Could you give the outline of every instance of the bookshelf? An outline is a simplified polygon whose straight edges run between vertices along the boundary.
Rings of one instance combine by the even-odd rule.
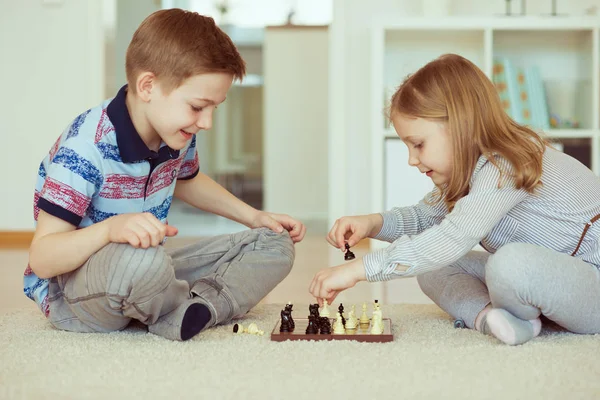
[[[576,129],[550,129],[543,133],[553,141],[560,142],[565,152],[577,158],[600,176],[600,128],[599,37],[600,19],[591,17],[518,17],[447,17],[437,18],[377,19],[372,22],[371,53],[371,121],[372,213],[398,206],[414,205],[433,185],[430,180],[408,165],[408,151],[387,122],[384,112],[391,96],[407,75],[444,53],[457,53],[471,60],[491,78],[494,58],[505,57],[522,67],[537,65],[545,88],[549,111],[567,118],[576,118],[581,126]],[[394,302],[402,289],[414,288],[416,282],[410,284],[401,279],[382,283],[377,293],[388,302]],[[387,243],[371,240],[373,250],[384,247]]]

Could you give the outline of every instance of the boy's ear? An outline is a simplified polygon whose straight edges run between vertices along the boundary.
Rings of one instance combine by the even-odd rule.
[[[156,79],[155,75],[151,72],[142,72],[138,77],[136,81],[136,92],[141,99],[145,102],[149,102],[151,98],[153,88],[156,83]]]

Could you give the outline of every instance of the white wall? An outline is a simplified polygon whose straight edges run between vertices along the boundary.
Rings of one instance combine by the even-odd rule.
[[[1,192],[0,231],[13,230],[31,230],[33,226],[33,192],[39,164],[63,129],[80,113],[97,104],[103,99],[104,79],[102,0],[91,0],[83,1],[65,0],[57,5],[47,5],[41,0],[0,1],[0,85],[2,92],[0,99],[0,127],[2,154],[0,158]]]
[[[110,97],[114,96],[120,87],[127,83],[125,69],[125,59],[126,51],[134,33],[142,21],[148,16],[161,8],[161,4],[160,0],[116,0],[116,19],[114,55],[115,64],[114,69],[113,93],[108,95]]]
[[[265,210],[286,213],[300,219],[327,219],[327,195],[328,170],[327,161],[328,99],[327,91],[328,81],[328,30],[323,27],[311,28],[267,29],[265,36],[263,64],[264,72],[264,196]]]

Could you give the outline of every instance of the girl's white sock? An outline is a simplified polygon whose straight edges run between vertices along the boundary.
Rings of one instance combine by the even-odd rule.
[[[518,345],[526,342],[539,335],[541,328],[541,321],[539,318],[532,320],[523,320],[516,317],[504,309],[495,308],[490,310],[487,314],[483,316],[481,323],[481,332],[492,335],[508,345]]]

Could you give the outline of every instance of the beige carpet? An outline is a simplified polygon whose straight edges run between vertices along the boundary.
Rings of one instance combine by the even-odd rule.
[[[583,336],[545,329],[542,336],[523,346],[510,347],[470,330],[453,328],[449,317],[433,305],[404,305],[384,306],[384,317],[392,318],[396,338],[392,344],[369,344],[345,341],[327,342],[271,342],[269,336],[282,306],[265,305],[256,307],[241,323],[256,322],[265,332],[265,336],[235,335],[231,333],[233,324],[212,329],[185,343],[171,342],[147,333],[140,326],[110,334],[78,334],[56,331],[35,311],[0,315],[0,399],[103,399],[112,398],[135,399],[189,398],[200,399],[447,399],[585,399],[600,398],[600,336]],[[294,317],[304,317],[308,307],[295,304]]]

